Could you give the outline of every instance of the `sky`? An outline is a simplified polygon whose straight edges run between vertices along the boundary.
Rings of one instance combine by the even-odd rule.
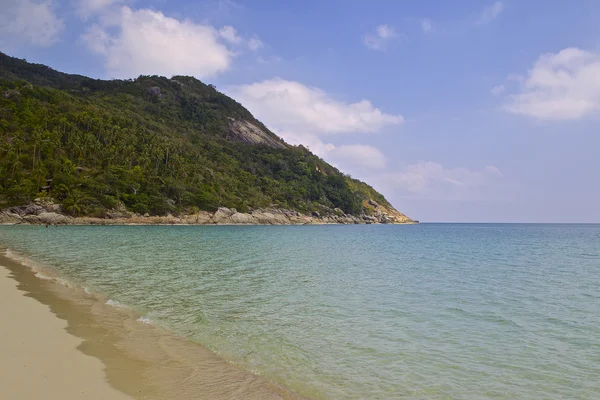
[[[593,0],[463,1],[327,0],[282,1],[278,0],[0,0],[0,51],[63,71],[102,79],[136,77],[140,75],[192,75],[242,103],[260,120],[291,144],[302,144],[341,170],[374,186],[399,210],[423,222],[600,222],[600,2]]]

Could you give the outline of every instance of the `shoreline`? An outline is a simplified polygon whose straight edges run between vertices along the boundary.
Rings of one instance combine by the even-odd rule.
[[[25,262],[10,257],[0,247],[0,283],[16,286],[12,297],[32,298],[42,318],[32,318],[35,329],[43,339],[41,345],[55,347],[45,339],[47,331],[52,329],[61,340],[76,343],[68,354],[60,347],[48,358],[44,352],[27,353],[36,365],[62,365],[61,360],[76,356],[91,360],[97,365],[95,375],[90,374],[90,379],[100,388],[97,393],[106,393],[101,398],[159,400],[182,399],[231,399],[236,398],[259,399],[303,399],[289,390],[228,362],[204,347],[154,325],[131,309],[119,307],[99,294],[94,294],[65,280],[50,268],[32,266]],[[76,399],[64,395],[64,387],[57,381],[42,398]],[[0,370],[15,370],[14,365],[6,358],[0,364]],[[19,315],[22,301],[14,301],[11,297],[10,306]],[[19,378],[26,381],[30,378],[26,372],[17,371]],[[17,332],[18,338],[23,328],[11,325]],[[51,324],[63,325],[58,331],[55,327],[47,328]],[[10,347],[12,339],[5,339],[5,343]],[[28,395],[21,398],[35,398],[40,397]],[[7,318],[3,317],[2,325],[6,324]],[[117,395],[107,395],[111,391]]]
[[[106,380],[104,364],[100,360],[86,355],[78,350],[84,345],[82,340],[67,333],[67,322],[56,315],[49,307],[35,300],[27,289],[28,283],[17,280],[5,259],[0,259],[0,308],[2,312],[0,351],[0,386],[5,397],[15,400],[41,398],[49,399],[74,400],[83,398],[92,399],[102,399],[129,400],[133,398],[111,387]]]
[[[252,225],[315,225],[338,224],[350,225],[355,224],[418,224],[418,221],[413,220],[394,209],[372,202],[373,215],[364,214],[359,217],[345,213],[339,209],[327,209],[322,213],[314,212],[310,215],[303,214],[298,211],[280,208],[255,209],[250,212],[239,212],[234,208],[219,207],[216,212],[200,211],[188,214],[159,216],[142,215],[129,212],[123,207],[118,210],[109,210],[103,218],[86,216],[73,217],[66,214],[60,205],[48,200],[36,199],[33,204],[7,208],[0,211],[0,224],[13,225],[18,224],[41,225],[49,224],[56,225]]]

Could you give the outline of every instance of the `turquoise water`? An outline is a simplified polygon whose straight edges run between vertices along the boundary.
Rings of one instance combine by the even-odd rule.
[[[53,267],[73,281],[138,310],[153,322],[195,340],[228,359],[313,398],[350,399],[427,398],[494,399],[600,398],[600,225],[423,224],[415,226],[170,227],[0,227],[0,244],[24,253]]]

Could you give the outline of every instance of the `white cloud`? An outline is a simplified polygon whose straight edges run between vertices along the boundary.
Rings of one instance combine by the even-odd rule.
[[[339,163],[354,170],[363,168],[368,169],[379,170],[385,168],[386,162],[386,158],[380,150],[370,145],[356,144],[350,145],[343,145],[332,149],[329,155],[331,160],[335,163]]]
[[[177,74],[192,75],[200,78],[212,76],[229,68],[234,54],[219,41],[221,37],[218,31],[209,25],[197,24],[186,20],[182,21],[165,16],[163,13],[146,9],[133,10],[126,6],[122,6],[118,17],[109,23],[93,25],[82,38],[91,50],[105,57],[105,64],[108,74],[112,77],[132,77],[142,74],[155,74],[168,76]]]
[[[248,40],[248,45],[249,49],[253,51],[257,51],[258,50],[264,46],[264,44],[259,38],[255,36]]]
[[[532,117],[542,120],[564,120],[579,119],[594,114],[600,110],[600,53],[587,51],[576,48],[566,48],[557,53],[545,54],[538,59],[521,85],[520,92],[508,97],[508,101],[505,107],[507,111]]]
[[[384,127],[401,125],[404,120],[402,116],[387,114],[375,107],[367,100],[351,103],[336,100],[321,89],[306,86],[298,82],[276,78],[248,85],[237,86],[226,89],[227,93],[246,106],[252,113],[286,141],[293,145],[303,145],[321,157],[350,170],[361,170],[380,169],[385,166],[385,156],[376,148],[362,144],[346,144],[338,146],[321,140],[321,136],[356,133],[372,133],[381,131]]]
[[[112,6],[125,3],[128,0],[76,0],[75,4],[77,12],[81,18],[86,19],[95,14],[103,11]]]
[[[382,176],[379,180],[383,186],[398,190],[405,195],[412,197],[461,200],[473,197],[477,191],[481,191],[503,176],[499,169],[493,166],[488,166],[481,170],[472,170],[463,167],[447,168],[438,163],[427,161],[421,161],[414,164],[409,165],[400,171]]]
[[[488,24],[501,14],[504,9],[504,3],[501,1],[497,1],[492,4],[486,7],[481,13],[476,23],[478,25],[486,25]]]
[[[358,144],[351,144],[336,146],[331,143],[326,143],[316,135],[304,132],[280,131],[276,130],[276,133],[288,143],[292,145],[302,145],[307,148],[320,157],[326,159],[335,166],[347,172],[348,171],[358,172],[372,170],[380,170],[384,168],[387,160],[383,153],[378,149],[370,145]]]
[[[398,37],[399,36],[396,32],[394,28],[388,25],[383,24],[376,27],[374,32],[366,34],[363,38],[363,43],[369,48],[374,50],[385,51],[387,48],[388,42]]]
[[[501,84],[501,85],[494,86],[490,91],[492,94],[496,96],[502,94],[505,90],[505,86]]]
[[[238,35],[236,29],[231,26],[225,26],[220,29],[219,30],[219,35],[224,39],[229,42],[234,44],[238,44],[242,42],[242,38]]]
[[[250,109],[256,115],[270,126],[281,131],[308,132],[315,134],[362,133],[376,132],[385,126],[402,124],[404,120],[402,116],[387,114],[372,105],[370,101],[364,100],[354,103],[348,103],[336,100],[320,89],[306,86],[298,82],[276,78],[252,84],[233,87],[228,89],[231,95]]]
[[[390,39],[396,37],[397,35],[394,28],[387,25],[380,25],[376,27],[377,36],[383,39]]]
[[[426,18],[421,20],[421,28],[424,33],[429,33],[431,32],[433,28],[433,24],[431,20]]]
[[[38,46],[49,46],[55,43],[64,29],[64,21],[56,15],[54,2],[50,0],[1,0],[0,5],[0,44],[6,42],[22,42]]]
[[[253,37],[247,40],[238,35],[236,29],[231,26],[225,26],[219,29],[219,34],[223,39],[232,44],[237,45],[242,45],[247,46],[250,50],[254,51],[258,50],[264,46],[263,42],[256,36]]]

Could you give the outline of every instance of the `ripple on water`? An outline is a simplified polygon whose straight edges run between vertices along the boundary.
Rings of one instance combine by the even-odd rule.
[[[600,313],[599,225],[513,225],[425,224],[418,226],[198,227],[57,227],[51,231],[34,227],[0,227],[0,243],[53,267],[63,277],[101,293],[115,308],[125,304],[142,313],[139,323],[154,323],[197,341],[231,361],[313,398],[487,398],[510,399],[568,398],[595,399],[600,391]],[[40,277],[56,278],[39,269]]]

